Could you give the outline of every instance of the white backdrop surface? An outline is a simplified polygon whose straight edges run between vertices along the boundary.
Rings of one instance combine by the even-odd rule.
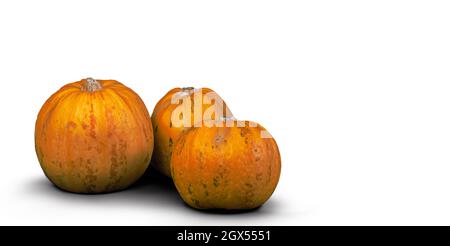
[[[139,1],[135,0],[117,1],[82,0],[76,1],[19,0],[0,2],[0,150],[0,225],[450,225],[450,96],[450,1],[347,1],[197,1]],[[38,111],[46,99],[63,85],[87,77],[119,80],[137,92],[142,98],[151,112],[157,101],[171,88],[189,86],[212,88],[224,98],[237,118],[259,122],[269,130],[278,142],[282,157],[282,175],[276,191],[267,204],[259,210],[241,214],[217,214],[198,212],[184,205],[169,182],[150,180],[122,192],[104,195],[76,195],[59,191],[48,182],[40,168],[34,149],[34,125]]]

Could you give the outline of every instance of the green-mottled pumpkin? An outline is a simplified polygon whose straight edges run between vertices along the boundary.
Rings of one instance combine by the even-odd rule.
[[[181,197],[188,205],[198,209],[226,209],[235,210],[256,208],[262,205],[270,198],[276,187],[280,176],[281,162],[279,150],[275,141],[271,136],[261,125],[246,121],[236,121],[231,119],[218,122],[223,124],[193,128],[183,133],[174,148],[171,160],[172,178]]]

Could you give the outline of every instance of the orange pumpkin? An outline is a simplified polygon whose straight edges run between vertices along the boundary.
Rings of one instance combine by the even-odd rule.
[[[239,122],[230,119],[222,122],[226,127],[220,126],[192,128],[182,135],[174,148],[172,159],[172,177],[178,191],[183,200],[189,205],[198,209],[229,209],[233,210],[257,208],[267,201],[276,188],[280,176],[281,164],[279,151],[275,141],[262,126],[252,122]]]
[[[153,148],[153,134],[150,116],[141,98],[129,88],[114,80],[96,80],[88,78],[65,85],[45,102],[38,115],[35,127],[35,147],[38,158],[45,175],[58,187],[67,191],[79,193],[99,193],[115,191],[126,188],[138,179],[148,167]]]
[[[186,88],[175,88],[169,91],[156,105],[152,115],[152,121],[154,129],[155,143],[153,158],[151,164],[154,168],[170,178],[171,174],[170,164],[173,147],[180,135],[185,129],[202,123],[204,119],[211,120],[219,119],[226,116],[232,116],[231,112],[224,101],[220,97],[219,95],[209,88],[196,89],[191,86]],[[183,107],[187,107],[186,111],[182,112]],[[178,118],[179,114],[183,117]]]

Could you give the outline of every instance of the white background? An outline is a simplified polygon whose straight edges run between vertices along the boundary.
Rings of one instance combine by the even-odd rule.
[[[0,150],[0,224],[5,225],[450,225],[450,1],[360,1],[233,1],[172,1],[125,0],[31,1],[0,1]],[[259,210],[242,214],[214,214],[195,211],[184,205],[171,185],[151,181],[122,192],[105,195],[75,195],[59,191],[47,181],[40,168],[34,150],[34,125],[38,111],[46,99],[63,85],[89,76],[100,79],[116,79],[135,90],[142,98],[151,112],[157,101],[171,88],[184,86],[209,87],[217,91],[225,100],[238,118],[256,121],[265,126],[277,140],[282,154],[282,175],[276,191],[267,204]]]

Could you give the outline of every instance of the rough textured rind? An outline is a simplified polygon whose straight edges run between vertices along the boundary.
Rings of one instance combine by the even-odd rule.
[[[176,142],[183,131],[185,131],[187,127],[177,127],[172,123],[171,119],[173,111],[180,105],[178,104],[172,104],[171,101],[173,96],[178,93],[187,97],[191,100],[191,112],[193,117],[194,113],[194,92],[201,90],[190,87],[188,88],[175,88],[169,91],[157,104],[152,114],[152,123],[154,128],[155,146],[151,166],[166,176],[171,177],[171,170],[170,166],[173,147]],[[224,103],[221,115],[216,115],[214,114],[212,119],[219,119],[226,116],[232,116],[232,114],[224,101]],[[203,102],[201,111],[203,113],[214,104]],[[214,91],[208,88],[201,88],[202,96],[204,96],[209,93],[215,93]],[[194,117],[191,118],[191,126],[194,125]]]
[[[101,85],[101,89],[90,92],[83,89],[87,80],[81,80],[64,86],[47,100],[39,112],[35,127],[35,145],[38,158],[45,175],[58,187],[71,192],[82,193],[99,193],[115,191],[123,189],[135,182],[146,170],[152,155],[153,147],[153,132],[150,116],[143,102],[137,94],[119,82],[111,80],[97,80]]]
[[[210,127],[192,128],[180,137],[174,148],[172,159],[172,176],[177,189],[183,200],[189,205],[198,209],[251,209],[259,207],[267,201],[275,190],[280,176],[281,166],[280,154],[274,138],[261,138],[260,133],[265,130],[262,126],[250,127],[249,122],[245,122],[245,127],[219,127]]]

